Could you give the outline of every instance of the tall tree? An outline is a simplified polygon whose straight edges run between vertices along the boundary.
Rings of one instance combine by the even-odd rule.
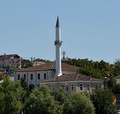
[[[112,75],[112,77],[114,73],[114,69],[113,65],[109,64],[109,63],[102,60],[100,62],[98,61],[94,61],[86,59],[70,59],[66,62],[69,64],[74,65],[78,67],[79,67],[78,73],[80,73],[86,75],[91,75],[91,76],[96,78],[105,79],[103,78],[107,76],[108,77]]]
[[[34,89],[30,95],[30,96],[25,103],[25,109],[24,114],[35,114],[33,113],[38,114],[62,114],[62,108],[59,104],[59,102],[55,101],[53,95],[52,97],[48,88],[44,86],[45,87],[41,87],[37,89]]]
[[[113,104],[113,99],[112,92],[108,89],[96,89],[94,94],[91,95],[91,99],[95,107],[96,114],[114,114],[116,112],[116,108]]]
[[[64,107],[63,114],[95,114],[95,113],[94,107],[89,97],[86,96],[79,93],[73,93],[75,94],[71,94],[68,99],[64,104]]]
[[[0,84],[0,114],[20,114],[20,113],[22,109],[21,97],[20,97],[22,90],[22,89],[19,84],[14,82],[9,79],[9,77],[5,77],[3,82],[4,83]]]
[[[120,59],[116,59],[115,63],[114,61],[115,74],[116,76],[119,75],[120,75]]]
[[[117,84],[113,86],[112,91],[114,94],[120,94],[120,84]]]
[[[68,97],[64,90],[62,89],[58,90],[56,90],[52,92],[51,93],[51,94],[54,98],[56,101],[60,102],[60,105],[63,105],[68,98]]]

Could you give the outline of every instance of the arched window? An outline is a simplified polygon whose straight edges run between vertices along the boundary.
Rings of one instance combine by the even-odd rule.
[[[68,84],[66,87],[66,91],[68,91]]]
[[[90,91],[90,86],[91,85],[87,84],[87,91]]]
[[[24,80],[26,80],[26,74],[24,74]]]
[[[64,89],[64,85],[61,85],[61,88]]]
[[[95,86],[96,90],[99,86],[97,83]]]
[[[50,86],[47,87],[50,89]]]
[[[31,80],[33,80],[33,74],[31,74]]]
[[[18,80],[20,80],[20,74],[18,74]]]
[[[55,86],[53,84],[53,92],[55,90]]]
[[[84,90],[83,89],[83,84],[80,84],[80,91]]]
[[[72,84],[71,87],[72,91],[74,88]]]
[[[40,79],[40,74],[38,74],[38,79]]]
[[[44,73],[44,79],[46,79],[46,73]]]

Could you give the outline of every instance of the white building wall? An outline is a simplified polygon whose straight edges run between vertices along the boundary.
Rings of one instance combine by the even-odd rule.
[[[21,59],[20,58],[8,59],[10,58],[7,59],[6,57],[5,59],[1,59],[0,62],[0,66],[5,66],[3,67],[9,66],[13,66],[21,68]]]
[[[120,79],[116,79],[116,83],[119,84],[120,84]]]
[[[2,59],[0,61],[0,66],[3,66],[3,62],[4,63]]]
[[[64,90],[69,93],[78,92],[78,93],[81,92],[90,92],[90,94],[93,90],[94,89],[96,88],[96,85],[98,85],[98,88],[103,88],[103,83],[98,81],[92,81],[94,82],[88,81],[66,81],[62,82],[55,82],[51,83],[53,82],[43,83],[41,84],[48,86],[52,92],[53,91],[56,90],[54,89],[58,90],[62,88],[62,86]],[[80,88],[80,84],[84,85],[82,87],[82,91]],[[89,87],[89,91],[87,85],[91,85]]]
[[[34,86],[35,88],[39,86],[41,80],[45,80],[49,79],[54,77],[55,71],[49,70],[47,71],[40,71],[26,72],[15,72],[14,77],[14,81],[17,81],[18,79],[18,75],[20,75],[20,79],[25,77],[23,76],[26,75],[26,79],[25,79],[29,87],[30,84],[34,84]],[[31,79],[31,73],[33,75],[33,79]],[[40,79],[38,79],[38,73],[40,75]],[[44,75],[46,74],[46,79],[45,79]]]

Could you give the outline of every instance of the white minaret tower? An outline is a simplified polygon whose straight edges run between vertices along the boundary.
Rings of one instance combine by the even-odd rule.
[[[56,28],[56,39],[54,43],[54,44],[56,47],[56,71],[55,76],[57,77],[62,75],[61,64],[61,47],[62,43],[61,38],[61,31],[59,23],[59,17],[57,17]]]

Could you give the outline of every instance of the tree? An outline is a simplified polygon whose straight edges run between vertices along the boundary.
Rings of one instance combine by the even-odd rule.
[[[114,114],[116,112],[116,108],[113,104],[113,99],[112,92],[108,89],[96,89],[94,94],[91,95],[91,99],[95,107],[95,110],[96,114]]]
[[[120,59],[116,59],[115,63],[114,61],[115,74],[116,76],[119,75],[120,75]]]
[[[34,89],[30,95],[30,97],[26,100],[24,110],[25,108],[24,114],[35,114],[33,113],[38,114],[62,114],[62,108],[59,104],[59,102],[55,101],[53,95],[52,97],[48,88],[44,86],[41,87],[37,88],[39,89]]]
[[[59,102],[60,102],[61,105],[63,105],[67,99],[68,96],[67,95],[63,89],[59,89],[61,90],[56,90],[50,94],[54,97],[54,99]]]
[[[38,58],[33,60],[34,62],[37,61],[47,62],[51,62],[52,61],[48,60]]]
[[[113,86],[112,91],[114,94],[120,94],[120,84],[117,84]]]
[[[107,81],[108,88],[111,89],[116,85],[116,80],[114,76],[109,76],[108,80]]]
[[[4,75],[0,75],[0,81],[4,79],[3,78],[6,76]]]
[[[91,75],[93,77],[101,79],[104,79],[104,77],[108,77],[112,75],[113,77],[114,75],[114,68],[112,64],[109,64],[109,63],[102,60],[100,62],[98,61],[94,61],[86,59],[69,59],[67,62],[68,64],[77,66],[78,68],[79,66],[78,73],[85,75],[89,75],[87,76]]]
[[[93,105],[89,97],[86,96],[79,93],[74,93],[70,95],[68,99],[64,104],[63,114],[95,114],[94,106]]]
[[[30,60],[26,60],[24,59],[21,64],[22,64],[21,67],[24,68],[32,67],[33,66],[31,61]]]
[[[18,83],[13,82],[8,78],[10,77],[5,77],[3,82],[0,86],[0,114],[20,114],[20,113],[22,109],[21,97],[20,97],[22,90],[22,89]]]
[[[30,97],[29,96],[31,91],[30,88],[29,88],[27,83],[24,78],[21,78],[21,80],[17,82],[21,84],[20,85],[22,88],[22,95],[21,96],[22,102],[24,105],[26,98]]]

